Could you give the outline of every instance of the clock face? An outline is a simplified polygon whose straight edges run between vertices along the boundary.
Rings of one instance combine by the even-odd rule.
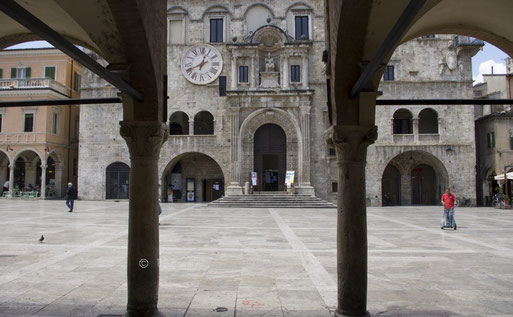
[[[204,44],[200,44],[188,49],[183,56],[181,66],[183,74],[187,80],[194,84],[201,85],[207,84],[213,82],[221,73],[223,65],[222,57],[217,49],[210,45]]]

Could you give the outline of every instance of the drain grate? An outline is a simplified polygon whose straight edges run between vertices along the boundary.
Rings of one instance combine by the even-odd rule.
[[[228,311],[228,308],[224,307],[218,307],[214,310],[217,312],[224,312]]]

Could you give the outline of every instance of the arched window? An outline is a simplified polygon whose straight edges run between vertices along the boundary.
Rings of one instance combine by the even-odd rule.
[[[127,164],[120,162],[116,162],[109,165],[106,170],[106,199],[129,199],[129,178],[130,168]]]
[[[169,134],[172,135],[188,135],[189,133],[189,118],[186,113],[179,111],[178,112],[174,112],[171,116],[169,122]]]
[[[438,115],[436,111],[430,108],[429,108],[422,110],[419,114],[419,133],[433,134],[437,134],[438,132]]]
[[[212,114],[207,111],[202,111],[197,114],[196,115],[194,119],[194,135],[213,135],[214,133],[214,118]]]
[[[413,133],[412,122],[412,115],[410,111],[406,109],[399,109],[394,113],[393,120],[393,133],[396,134],[411,134]]]

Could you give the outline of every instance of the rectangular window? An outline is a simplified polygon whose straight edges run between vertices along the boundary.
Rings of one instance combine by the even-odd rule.
[[[178,20],[169,20],[169,43],[172,44],[184,44],[184,22],[183,18]]]
[[[510,150],[513,150],[513,136],[510,136]],[[1,131],[1,117],[0,119],[0,133]]]
[[[2,122],[3,118],[2,114],[0,114],[0,134],[2,131],[2,126],[3,120]]]
[[[248,66],[240,66],[239,69],[239,82],[243,83],[247,83],[248,81]]]
[[[338,182],[332,182],[332,193],[337,193],[338,191]]]
[[[26,78],[30,78],[31,76],[31,68],[29,67],[25,67],[27,68],[11,68],[11,78],[19,78],[21,79]]]
[[[54,66],[46,66],[44,72],[44,77],[46,78],[50,78],[55,80],[56,76],[55,78],[56,67]]]
[[[309,23],[308,25],[309,16],[296,16],[295,19],[295,39],[298,40],[308,40],[309,38]]]
[[[74,74],[73,83],[73,90],[78,92],[81,86],[81,75],[75,72]]]
[[[223,41],[223,19],[221,18],[213,18],[215,19],[210,19],[210,42],[213,43],[222,43]]]
[[[57,113],[52,113],[52,133],[54,134],[58,134],[58,123],[59,117]]]
[[[385,69],[384,75],[383,76],[383,80],[386,81],[393,81],[394,79],[394,66],[390,65],[387,65]]]
[[[491,134],[489,133],[487,133],[487,147],[490,148],[491,148]]]
[[[291,65],[291,82],[299,82],[301,81],[300,70],[300,66],[298,65]]]
[[[494,132],[491,132],[492,147],[493,149],[495,146],[495,136]]]
[[[226,76],[220,76],[219,79],[219,96],[226,96]]]
[[[335,148],[331,147],[329,147],[329,156],[336,156],[336,152]]]
[[[32,113],[26,113],[24,117],[24,132],[33,132],[34,124],[34,114]]]
[[[0,79],[4,78],[3,77],[3,69],[0,69]]]

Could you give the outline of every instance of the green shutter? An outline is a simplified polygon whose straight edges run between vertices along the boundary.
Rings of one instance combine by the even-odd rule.
[[[490,133],[487,133],[487,144],[488,148],[491,148],[491,140]]]
[[[4,78],[3,77],[3,69],[0,69],[0,79]]]
[[[492,141],[492,147],[495,147],[495,136],[494,132],[491,133]]]
[[[15,68],[11,68],[11,78],[16,78],[17,76],[17,69]]]
[[[45,67],[45,76],[46,78],[50,78],[55,79],[55,69],[56,71],[55,67],[51,66],[47,67]]]
[[[31,78],[31,69],[32,68],[28,67],[26,69],[26,75],[25,73],[26,78]]]
[[[513,137],[510,137],[510,150],[513,150]]]

